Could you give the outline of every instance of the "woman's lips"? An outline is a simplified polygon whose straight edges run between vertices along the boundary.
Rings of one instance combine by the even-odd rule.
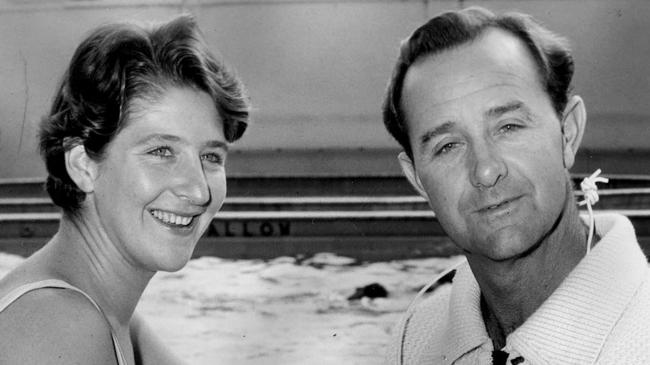
[[[196,216],[188,215],[183,215],[167,211],[154,209],[149,211],[152,216],[160,222],[170,226],[177,227],[189,227],[192,223]]]

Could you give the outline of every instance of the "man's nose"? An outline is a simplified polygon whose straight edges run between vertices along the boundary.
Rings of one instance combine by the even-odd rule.
[[[182,164],[176,171],[176,178],[177,182],[174,187],[174,193],[178,196],[189,201],[195,205],[203,206],[208,204],[210,200],[210,191],[207,179],[201,161],[197,158]]]
[[[472,153],[470,169],[470,178],[472,185],[480,189],[493,187],[502,179],[506,177],[508,172],[507,167],[496,148],[488,143],[481,143],[472,147]]]

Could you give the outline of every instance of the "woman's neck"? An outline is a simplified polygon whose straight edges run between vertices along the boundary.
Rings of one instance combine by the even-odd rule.
[[[115,244],[110,241],[100,225],[86,215],[80,216],[72,216],[64,214],[61,220],[59,230],[46,247],[43,254],[49,256],[45,262],[53,273],[89,294],[100,306],[115,328],[126,328],[137,304],[146,286],[155,273],[137,267],[126,259]]]

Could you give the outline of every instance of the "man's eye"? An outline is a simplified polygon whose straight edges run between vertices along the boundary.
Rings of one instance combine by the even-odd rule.
[[[440,148],[436,151],[436,155],[442,155],[448,153],[458,145],[458,143],[456,142],[451,142],[445,144]]]
[[[150,154],[159,157],[172,157],[173,155],[171,148],[167,146],[161,146],[163,147],[158,147],[148,152]]]
[[[501,131],[506,133],[513,132],[522,128],[520,125],[514,124],[505,124],[507,125],[503,125],[500,129]]]
[[[224,158],[220,155],[216,153],[208,153],[201,156],[201,159],[210,163],[219,164],[223,164],[224,160]]]

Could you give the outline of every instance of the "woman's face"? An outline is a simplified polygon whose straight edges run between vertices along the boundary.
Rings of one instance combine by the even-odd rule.
[[[126,126],[113,140],[107,148],[104,159],[99,163],[92,198],[99,217],[99,223],[108,239],[129,262],[148,271],[174,271],[183,267],[189,259],[197,242],[223,203],[226,193],[225,163],[227,146],[223,131],[223,123],[211,99],[207,93],[187,88],[170,88],[154,102],[136,99],[134,110]]]

